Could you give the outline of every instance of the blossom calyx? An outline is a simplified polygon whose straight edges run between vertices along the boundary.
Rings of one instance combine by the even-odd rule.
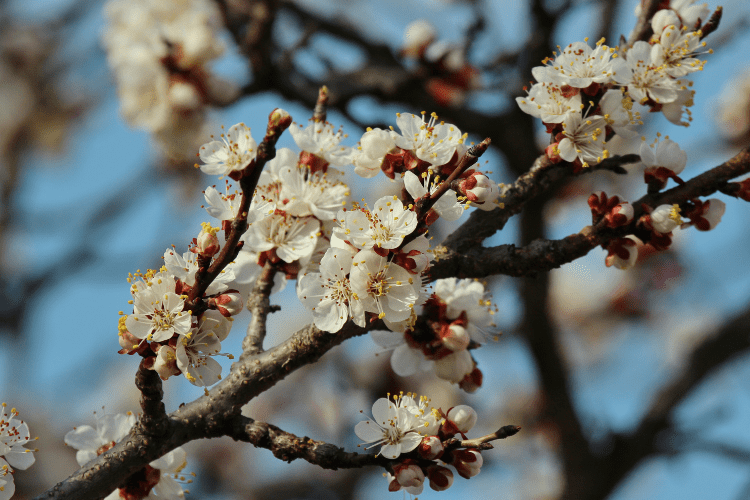
[[[464,391],[468,393],[472,393],[476,392],[478,388],[482,387],[483,377],[483,373],[479,368],[475,366],[473,370],[469,373],[465,375],[463,379],[458,383],[459,387]]]
[[[604,218],[608,227],[615,228],[630,223],[634,216],[634,209],[627,201],[621,201],[620,195],[613,195],[609,197],[603,192],[594,193],[589,197],[588,202],[592,212],[592,219],[595,224],[602,218]]]
[[[229,290],[215,297],[208,300],[209,308],[218,310],[224,317],[229,317],[238,314],[243,309],[243,301],[240,293],[236,290]]]

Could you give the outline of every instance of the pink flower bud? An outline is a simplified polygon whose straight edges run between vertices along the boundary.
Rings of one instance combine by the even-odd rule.
[[[438,491],[443,491],[447,489],[452,485],[454,476],[452,471],[445,467],[435,465],[428,468],[427,471],[431,489]]]
[[[460,405],[450,409],[447,414],[447,418],[455,424],[459,432],[464,433],[468,432],[476,424],[477,418],[476,412],[470,406],[464,405]]]
[[[641,240],[631,234],[623,238],[617,238],[612,240],[607,247],[608,254],[605,260],[605,265],[608,267],[614,266],[619,269],[625,270],[631,268],[636,262],[638,254],[638,245],[642,244]]]
[[[468,347],[470,340],[470,334],[460,325],[454,323],[449,325],[444,325],[441,331],[440,336],[443,343],[447,348],[453,351],[460,351],[464,350]]]
[[[408,460],[403,463],[394,466],[393,469],[395,478],[399,485],[406,488],[419,488],[423,485],[425,478],[424,474],[420,467],[411,461]]]
[[[208,303],[210,308],[213,308],[217,310],[225,317],[229,317],[237,314],[243,309],[243,302],[241,296],[237,290],[229,290],[214,298],[209,299]]]
[[[613,228],[628,224],[633,220],[634,214],[634,208],[627,202],[622,202],[614,207],[605,217],[608,226]]]
[[[481,454],[478,450],[468,449],[461,449],[453,452],[453,459],[452,464],[456,469],[460,476],[466,479],[476,476],[480,471],[483,461]]]
[[[214,228],[208,223],[202,223],[203,228],[196,239],[196,253],[212,256],[219,252],[220,246],[216,233],[220,228]]]
[[[690,224],[695,226],[697,230],[706,231],[711,230],[717,226],[726,210],[726,204],[719,199],[711,199],[704,202],[695,201],[695,209],[689,211],[686,215],[691,220]]]
[[[442,455],[444,448],[439,436],[425,436],[417,449],[420,456],[428,460],[432,460],[437,458]]]
[[[491,181],[487,176],[480,172],[476,171],[470,171],[470,175],[459,182],[459,191],[463,194],[475,205],[480,206],[488,203],[492,206],[498,195],[497,184]]]

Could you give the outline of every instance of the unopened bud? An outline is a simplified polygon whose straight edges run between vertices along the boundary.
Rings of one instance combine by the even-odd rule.
[[[468,347],[470,340],[470,336],[466,329],[460,325],[454,323],[450,325],[444,325],[441,331],[440,336],[443,343],[447,348],[453,351],[460,351],[464,350]]]
[[[425,477],[423,472],[418,465],[407,459],[406,461],[393,467],[395,478],[399,485],[405,488],[421,488],[424,482]]]
[[[467,405],[459,405],[450,409],[447,414],[447,419],[454,423],[459,432],[464,433],[468,432],[472,428],[473,428],[477,421],[477,414],[474,409]]]
[[[468,449],[461,449],[453,452],[453,459],[452,464],[460,476],[466,479],[476,476],[480,471],[483,461],[482,455],[478,450]]]
[[[607,248],[608,254],[605,260],[605,265],[608,267],[614,266],[619,269],[624,270],[631,268],[636,262],[638,254],[638,245],[642,244],[641,240],[631,234],[623,238],[616,238],[611,240]]]
[[[212,256],[219,252],[220,246],[219,241],[216,234],[221,228],[215,228],[210,225],[210,223],[201,223],[203,228],[196,239],[196,252],[203,255]]]
[[[488,203],[492,206],[498,195],[497,184],[491,181],[487,176],[480,172],[476,171],[471,171],[469,176],[461,180],[459,184],[459,190],[464,195],[476,206],[481,206]]]
[[[229,317],[237,314],[242,311],[243,303],[241,296],[237,290],[229,290],[214,298],[209,299],[208,303],[210,308],[213,308],[217,310],[225,317]]]
[[[430,488],[436,491],[443,491],[449,488],[453,483],[454,476],[452,471],[445,467],[435,465],[427,468],[427,476],[430,482]]]
[[[410,23],[405,29],[403,42],[401,51],[404,56],[421,57],[428,45],[432,43],[436,36],[436,31],[433,25],[428,20],[420,19]]]
[[[198,91],[195,86],[189,83],[181,81],[176,81],[171,84],[168,91],[168,99],[170,104],[175,108],[188,111],[197,110],[202,104],[202,99]]]
[[[420,456],[428,460],[432,460],[440,457],[444,451],[444,447],[439,437],[434,435],[424,437],[417,449]]]
[[[697,202],[695,210],[688,212],[687,215],[690,219],[692,224],[699,230],[704,231],[709,231],[716,227],[721,220],[725,212],[726,208],[725,203],[717,199],[710,199],[704,202]]]

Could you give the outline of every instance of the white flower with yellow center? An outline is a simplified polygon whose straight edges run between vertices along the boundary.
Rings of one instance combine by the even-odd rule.
[[[615,51],[604,44],[603,38],[596,43],[596,48],[592,49],[586,42],[575,42],[570,44],[554,59],[548,60],[549,65],[533,68],[532,73],[538,82],[549,82],[583,89],[588,87],[593,83],[605,84],[611,81],[614,70],[611,60],[611,55]]]
[[[125,323],[128,330],[132,335],[139,339],[158,342],[169,340],[175,334],[185,334],[191,329],[191,316],[190,311],[183,311],[185,300],[175,293],[176,279],[165,271],[154,274],[148,273],[134,280],[131,286],[131,292],[133,296],[134,312],[128,316]]]
[[[432,112],[430,119],[425,122],[425,113],[423,112],[421,117],[411,114],[397,114],[397,124],[401,131],[401,135],[394,135],[394,139],[397,146],[405,150],[413,151],[415,156],[421,160],[437,166],[442,165],[450,161],[458,146],[464,142],[466,135],[462,135],[460,130],[454,125],[442,122],[437,122],[438,116]]]
[[[199,166],[203,172],[212,175],[227,175],[232,172],[242,170],[247,167],[257,154],[257,145],[251,134],[250,128],[246,127],[244,123],[239,123],[230,127],[227,133],[221,133],[221,141],[211,141],[200,147],[199,152],[200,159],[206,164]]]
[[[572,162],[579,159],[583,167],[598,163],[609,155],[604,148],[605,130],[607,123],[603,116],[597,116],[583,117],[579,112],[568,116],[563,123],[563,133],[565,137],[560,141],[558,146],[560,157],[567,161]]]
[[[437,191],[441,183],[439,176],[434,176],[431,170],[422,174],[422,181],[417,175],[408,170],[404,175],[404,185],[407,191],[410,195],[416,201],[426,196],[431,195]],[[455,191],[449,189],[433,204],[432,208],[441,217],[449,221],[454,221],[460,218],[467,206],[459,204]]]
[[[285,262],[290,263],[310,256],[315,248],[320,230],[320,222],[315,218],[311,217],[299,218],[283,214],[276,213],[252,225],[242,238],[246,242],[243,251],[262,252],[275,249],[277,256]]]
[[[340,211],[338,221],[340,226],[334,228],[334,233],[343,240],[348,241],[357,248],[364,249],[375,247],[387,249],[394,249],[401,245],[404,238],[415,230],[417,223],[417,218],[415,212],[405,207],[401,201],[395,196],[385,196],[377,201],[371,211],[365,208],[356,209],[346,212]]]
[[[378,314],[379,318],[394,322],[402,321],[410,317],[412,309],[420,297],[421,278],[413,275],[398,265],[370,250],[363,250],[355,255],[350,274],[350,286],[355,298],[361,301],[365,311]]]
[[[372,409],[373,418],[358,423],[355,427],[355,434],[366,444],[372,443],[367,449],[375,446],[382,445],[379,454],[389,459],[396,459],[403,453],[407,453],[415,449],[423,439],[421,432],[424,427],[423,421],[405,407],[385,398],[381,398],[374,403]]]
[[[364,309],[360,301],[355,298],[352,292],[348,276],[350,271],[354,254],[346,249],[334,248],[329,248],[321,260],[319,273],[308,273],[300,277],[297,294],[303,304],[313,312],[313,322],[319,329],[333,333],[339,331],[350,317],[358,325],[363,327],[365,323]]]
[[[343,166],[351,163],[350,158],[352,151],[351,147],[340,146],[341,139],[346,136],[340,128],[336,133],[332,124],[327,122],[318,122],[314,121],[303,128],[300,124],[293,124],[289,130],[297,146],[304,151],[323,159],[329,163],[338,166]]]
[[[8,408],[5,402],[0,407],[0,457],[4,458],[11,467],[18,469],[24,470],[31,466],[35,461],[34,450],[23,448],[31,439],[28,426],[23,420],[16,418],[19,415],[15,408]],[[0,477],[2,473],[0,470]]]
[[[533,84],[526,97],[517,97],[516,101],[523,112],[540,119],[545,123],[561,123],[570,113],[576,113],[580,111],[582,102],[580,92],[570,97],[564,97],[558,86],[545,82]]]

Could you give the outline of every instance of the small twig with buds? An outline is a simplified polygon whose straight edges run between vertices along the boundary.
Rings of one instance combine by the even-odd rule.
[[[701,27],[701,40],[718,29],[723,12],[723,6],[718,6],[707,22]]]
[[[639,40],[644,41],[648,40],[652,33],[651,20],[656,13],[660,8],[661,0],[645,0],[641,2],[641,12],[635,27],[628,41],[629,45]]]
[[[313,122],[325,123],[327,116],[328,94],[328,89],[324,84],[319,90],[318,98],[314,109],[313,118]]]
[[[476,448],[481,450],[492,449],[493,445],[489,443],[491,441],[508,438],[516,434],[521,430],[521,426],[507,425],[502,427],[493,433],[477,438],[465,440],[455,440],[459,443],[459,447],[466,448]]]

